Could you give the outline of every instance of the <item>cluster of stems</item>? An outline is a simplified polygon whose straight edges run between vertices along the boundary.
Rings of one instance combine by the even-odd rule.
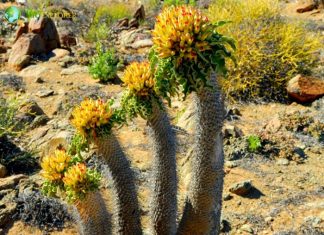
[[[190,235],[219,234],[222,200],[223,178],[223,158],[222,128],[224,117],[224,105],[215,70],[217,63],[224,67],[222,55],[228,53],[225,48],[220,46],[218,50],[225,49],[224,53],[219,54],[219,60],[215,60],[214,45],[209,43],[220,39],[220,35],[214,33],[213,27],[199,11],[191,7],[182,7],[167,10],[159,16],[156,29],[153,33],[155,45],[161,60],[174,61],[172,70],[175,76],[181,79],[170,82],[175,90],[184,90],[179,81],[187,80],[183,84],[192,88],[185,91],[193,93],[195,108],[194,152],[191,160],[192,170],[190,185],[182,215],[178,216],[177,189],[176,138],[162,99],[158,85],[157,66],[148,62],[134,63],[127,67],[123,78],[126,88],[121,106],[124,121],[140,116],[146,120],[153,160],[151,180],[152,186],[150,201],[150,234],[159,235]],[[85,235],[104,234],[139,235],[143,233],[140,219],[141,215],[137,195],[134,177],[129,161],[122,149],[114,133],[114,126],[116,119],[115,111],[105,102],[88,100],[75,109],[72,120],[77,129],[96,146],[98,155],[109,170],[108,178],[112,181],[113,203],[113,213],[108,212],[100,195],[99,191],[90,193],[84,200],[75,202],[76,214],[79,219],[80,233]],[[198,71],[192,74],[185,68],[194,69],[199,68],[201,63],[205,63],[204,73]],[[163,41],[165,37],[164,28],[171,39],[167,42]],[[199,66],[185,66],[187,62],[191,64],[199,63]],[[203,55],[195,52],[198,48],[204,51]],[[204,81],[203,86],[196,86],[200,81]],[[178,35],[181,30],[187,34]],[[177,218],[181,219],[177,225]],[[183,76],[188,72],[188,77]]]

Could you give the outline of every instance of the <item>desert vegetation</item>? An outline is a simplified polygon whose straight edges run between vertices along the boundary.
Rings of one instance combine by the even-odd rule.
[[[324,198],[322,165],[324,131],[323,30],[321,25],[324,8],[321,1],[241,0],[195,1],[166,0],[162,2],[153,0],[121,2],[91,1],[28,1],[17,3],[6,1],[0,4],[1,32],[0,45],[0,234],[84,234],[157,234],[178,235],[201,234],[323,234],[324,218],[321,202]],[[11,22],[17,9],[21,12],[21,18]],[[36,18],[31,15],[38,12],[42,15]]]

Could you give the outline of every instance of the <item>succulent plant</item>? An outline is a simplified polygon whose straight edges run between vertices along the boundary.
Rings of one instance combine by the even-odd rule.
[[[100,195],[96,196],[98,200],[91,202],[91,205],[84,204],[84,200],[89,198],[88,195],[92,193],[97,194],[101,177],[97,171],[87,168],[84,162],[73,162],[73,157],[68,154],[64,149],[56,149],[53,155],[45,156],[43,159],[41,164],[42,168],[41,174],[45,180],[42,190],[45,195],[57,197],[61,198],[70,204],[78,207],[80,213],[75,212],[75,216],[81,219],[78,221],[81,234],[88,235],[93,234],[98,228],[107,227],[107,218],[98,218],[88,215],[92,211],[88,209],[97,208],[97,211],[106,216],[106,213],[101,201],[99,200]],[[87,223],[91,223],[91,225],[85,227],[82,225]],[[100,233],[104,235],[108,233]],[[103,232],[103,229],[99,230]]]
[[[154,93],[154,79],[151,72],[150,64],[147,62],[143,62],[141,63],[137,62],[133,62],[133,63],[126,67],[125,73],[122,79],[122,80],[127,87],[131,94],[135,94],[142,97],[145,96],[149,96],[153,91]]]
[[[61,181],[64,176],[64,171],[68,168],[71,157],[67,154],[65,150],[56,150],[53,155],[51,155],[45,156],[42,160],[41,164],[42,170],[41,175],[46,179],[52,181]]]
[[[217,32],[217,28],[228,22],[222,21],[215,24],[211,23],[198,9],[190,6],[180,6],[176,7],[165,8],[157,18],[157,22],[152,33],[154,45],[150,54],[150,60],[153,65],[157,67],[156,81],[158,93],[166,98],[174,93],[174,88],[178,91],[183,92],[185,96],[193,91],[198,91],[205,87],[210,86],[209,73],[211,69],[215,71],[224,73],[226,72],[225,59],[230,57],[235,63],[235,59],[230,50],[235,48],[235,43],[233,39],[224,36]]]
[[[102,101],[104,100],[99,99],[97,100],[87,99],[82,101],[80,105],[73,110],[71,124],[77,129],[79,133],[85,137],[90,138],[96,138],[104,132],[110,131],[111,127],[110,121],[113,113],[113,111],[110,106],[111,103]]]
[[[75,108],[72,114],[71,122],[81,134],[85,136],[88,140],[96,145],[98,154],[107,166],[112,176],[112,189],[114,196],[114,207],[113,222],[115,226],[113,226],[113,232],[120,234],[141,234],[140,217],[137,195],[132,171],[127,158],[122,150],[118,141],[113,133],[113,126],[122,122],[122,114],[117,110],[112,110],[111,106],[112,102],[110,101],[104,102],[101,100],[95,100],[87,99],[80,104],[80,106]],[[105,177],[110,178],[110,176]]]
[[[147,61],[141,63],[134,63],[127,67],[123,80],[127,88],[122,99],[122,107],[129,119],[139,115],[147,121],[147,125],[150,142],[152,147],[153,157],[152,193],[150,202],[151,206],[150,213],[152,221],[151,226],[151,234],[176,234],[177,196],[177,185],[175,147],[175,140],[168,116],[164,110],[163,103],[155,92],[155,87],[154,74],[150,65]]]
[[[234,40],[218,33],[217,28],[227,22],[223,21],[213,24],[198,10],[189,6],[165,8],[158,17],[153,33],[153,39],[154,45],[149,57],[157,72],[155,76],[157,93],[170,100],[170,96],[182,93],[185,99],[189,93],[194,92],[193,96],[196,107],[196,130],[192,165],[193,169],[191,183],[183,215],[178,228],[178,234],[219,234],[223,181],[223,150],[221,130],[224,117],[223,101],[216,76],[216,72],[226,73],[225,60],[229,58],[235,61],[230,49],[235,49]]]
[[[167,58],[173,56],[177,57],[177,66],[186,60],[192,60],[197,62],[199,50],[201,52],[211,50],[211,45],[205,40],[211,36],[213,28],[211,24],[208,24],[208,18],[195,8],[186,6],[179,6],[177,7],[166,8],[157,18],[157,22],[154,30],[152,34],[155,48],[160,58]]]
[[[88,169],[84,163],[76,163],[78,164],[74,165],[67,169],[67,170],[64,174],[63,182],[64,182],[65,189],[67,193],[68,200],[72,201],[77,200],[79,200],[85,198],[86,194],[89,192],[97,190],[99,187],[100,178],[101,178],[100,174],[94,170],[92,170]]]

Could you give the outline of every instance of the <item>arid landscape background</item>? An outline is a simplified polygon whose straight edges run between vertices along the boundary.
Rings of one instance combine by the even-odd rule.
[[[18,235],[41,234],[77,234],[75,224],[63,209],[61,201],[46,198],[40,194],[41,181],[39,162],[42,157],[55,150],[59,145],[67,146],[75,131],[70,124],[71,109],[87,97],[115,98],[117,106],[123,89],[120,79],[123,75],[124,67],[131,62],[145,60],[152,45],[151,34],[156,16],[162,8],[162,2],[152,0],[138,1],[80,1],[54,1],[48,9],[68,9],[76,13],[77,17],[72,20],[54,19],[56,29],[51,28],[47,31],[35,24],[33,33],[42,37],[50,35],[41,49],[38,36],[31,39],[25,35],[23,27],[8,25],[2,26],[0,40],[0,112],[6,121],[0,122],[0,234]],[[321,44],[309,44],[309,48],[314,47],[315,65],[309,65],[304,61],[300,62],[294,47],[284,47],[278,54],[286,52],[303,65],[311,67],[307,73],[297,68],[288,72],[274,70],[287,68],[281,65],[268,69],[265,65],[263,70],[276,74],[277,78],[282,78],[281,72],[290,78],[281,83],[260,83],[253,88],[253,80],[242,89],[237,83],[224,83],[226,98],[226,121],[223,129],[225,160],[225,183],[223,195],[222,234],[324,234],[324,96],[324,5],[299,14],[296,10],[309,6],[312,1],[279,1],[281,17],[288,22],[300,22]],[[139,118],[133,124],[120,128],[118,137],[131,163],[132,168],[135,173],[141,207],[141,222],[146,229],[148,221],[148,199],[150,192],[149,176],[151,171],[151,158],[144,121]],[[180,195],[178,199],[180,212],[183,207],[190,174],[190,160],[192,149],[192,121],[194,113],[190,97],[185,101],[174,99],[168,110],[178,141],[177,157]],[[93,73],[89,72],[89,65],[97,54],[98,40],[107,48],[113,47],[118,58],[117,75],[105,83],[93,79]],[[230,64],[232,78],[236,76],[242,80],[258,76],[254,61],[253,46],[249,45],[251,54],[238,48],[238,55],[246,55],[245,62],[254,69],[244,71],[244,65],[240,76]],[[101,171],[106,171],[96,161],[94,149],[83,153],[89,165]],[[203,10],[213,19],[213,9],[219,9],[216,2],[199,2]],[[109,208],[111,186],[109,180],[103,180],[101,190]],[[43,7],[41,1],[34,0],[29,2],[33,7]],[[0,9],[5,9],[15,3],[0,3]],[[266,45],[271,48],[270,41],[280,40],[272,35]],[[252,35],[250,42],[261,47]],[[59,37],[50,38],[55,29]],[[278,85],[278,95],[272,88]],[[288,41],[289,45],[300,42]],[[286,63],[283,56],[279,62]],[[163,4],[173,4],[171,0]],[[144,5],[145,15],[141,9]]]

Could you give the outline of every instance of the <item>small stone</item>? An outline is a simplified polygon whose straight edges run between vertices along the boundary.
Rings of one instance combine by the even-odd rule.
[[[125,17],[126,18],[123,18],[119,20],[118,21],[116,25],[117,28],[128,27],[129,19]]]
[[[319,227],[322,221],[323,220],[319,217],[313,216],[309,216],[305,218],[304,217],[304,222],[310,224],[314,227],[317,228],[315,227]]]
[[[5,166],[1,164],[0,165],[0,178],[4,178],[6,176],[7,172],[7,170]]]
[[[31,126],[31,128],[35,128],[46,125],[49,120],[49,119],[46,115],[43,115],[39,116],[35,117],[35,118],[32,123]]]
[[[230,200],[234,197],[232,195],[228,193],[229,194],[225,194],[223,197],[223,200],[226,201]]]
[[[10,177],[2,178],[0,180],[0,190],[8,189],[12,189],[13,188],[18,184],[20,180],[26,178],[26,176],[22,174],[17,174],[19,175],[8,176]]]
[[[241,131],[238,127],[231,125],[225,125],[223,130],[224,134],[224,138],[234,137],[237,138],[243,136],[243,134],[242,129]]]
[[[277,160],[276,163],[278,165],[288,166],[289,164],[289,160],[285,158],[281,158]]]
[[[270,120],[268,124],[267,124],[265,129],[267,129],[265,130],[272,133],[276,133],[281,128],[282,124],[280,119],[278,115],[277,115],[272,119]]]
[[[243,224],[245,225],[241,226],[240,230],[248,233],[253,234],[254,232],[251,226],[252,225],[247,224]]]
[[[48,69],[42,66],[37,64],[38,65],[33,65],[29,66],[21,71],[20,74],[20,76],[25,77],[31,77],[36,79],[36,78],[40,77],[44,74],[48,72]]]
[[[244,181],[237,183],[233,184],[229,189],[230,192],[241,196],[247,195],[251,190],[253,186],[252,185],[251,181],[249,180],[245,181]]]
[[[71,75],[79,73],[88,73],[88,67],[84,66],[76,65],[74,65],[70,67],[62,70],[61,73],[61,75]]]
[[[42,90],[37,93],[36,95],[41,98],[45,98],[50,96],[54,94],[54,91],[50,89],[45,89],[47,90]]]
[[[57,48],[58,49],[54,49],[51,53],[54,57],[50,59],[52,60],[56,60],[70,55],[70,51],[69,51],[65,49]]]
[[[270,216],[268,217],[266,217],[265,220],[266,223],[270,223],[270,222],[274,221],[274,218]]]
[[[44,83],[44,81],[41,77],[37,77],[35,80],[35,83]]]
[[[131,46],[133,49],[138,49],[142,48],[149,47],[153,46],[153,43],[151,39],[142,39],[144,40],[139,40],[134,42]]]
[[[226,167],[230,168],[234,168],[238,166],[238,163],[235,161],[226,161],[225,164]]]
[[[129,28],[135,28],[139,27],[139,23],[137,19],[134,18],[130,20],[129,23]]]

